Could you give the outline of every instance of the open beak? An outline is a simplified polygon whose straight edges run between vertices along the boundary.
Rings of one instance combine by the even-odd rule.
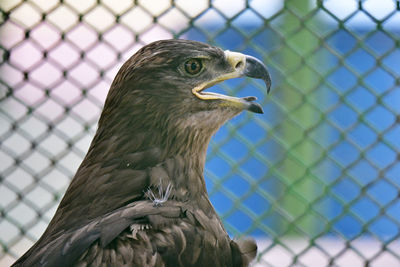
[[[265,65],[259,60],[254,57],[235,52],[224,51],[226,59],[232,67],[232,71],[221,75],[210,81],[201,84],[192,89],[193,94],[197,97],[203,100],[226,100],[221,104],[225,105],[234,106],[257,113],[263,113],[262,107],[258,103],[254,102],[257,98],[255,97],[248,97],[240,98],[209,92],[204,92],[202,91],[216,84],[229,79],[247,76],[253,78],[261,79],[265,82],[268,94],[271,86],[271,79],[268,71]]]

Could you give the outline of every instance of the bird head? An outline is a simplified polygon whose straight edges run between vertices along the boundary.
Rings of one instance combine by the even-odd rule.
[[[205,142],[227,120],[245,110],[257,113],[263,113],[261,106],[255,102],[256,97],[246,97],[242,98],[210,92],[206,89],[216,84],[229,79],[247,76],[264,80],[268,92],[272,83],[266,67],[263,63],[254,57],[235,52],[228,51],[200,42],[185,40],[160,40],[144,46],[123,65],[114,80],[105,104],[100,124],[106,121],[115,121],[119,123],[124,120],[133,129],[145,129],[149,131],[159,132],[165,135],[175,136],[179,133],[188,134],[194,136],[206,136]]]

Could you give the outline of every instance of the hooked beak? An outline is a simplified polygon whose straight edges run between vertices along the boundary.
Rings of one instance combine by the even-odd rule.
[[[246,76],[252,78],[262,79],[265,83],[267,89],[267,93],[269,93],[271,85],[271,79],[266,66],[258,59],[241,53],[233,52],[227,50],[225,52],[225,57],[231,67],[230,72],[221,75],[210,81],[201,84],[192,89],[193,94],[197,97],[203,100],[213,100],[217,99],[224,100],[223,105],[233,106],[253,112],[258,113],[263,113],[262,107],[258,103],[254,102],[257,98],[252,96],[248,97],[240,98],[209,92],[202,92],[203,90],[223,81],[234,78],[242,77]]]
[[[267,93],[271,92],[270,91],[271,83],[271,79],[268,71],[267,68],[261,61],[254,57],[246,55],[246,66],[244,71],[244,75],[248,77],[253,78],[262,79],[265,83],[267,89]]]

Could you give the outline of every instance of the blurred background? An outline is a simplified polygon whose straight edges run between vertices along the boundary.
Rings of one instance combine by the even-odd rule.
[[[314,0],[194,1],[68,0],[0,0],[0,266],[8,266],[27,250],[42,234],[89,146],[110,84],[123,62],[142,46],[158,39],[181,38],[202,41],[227,49],[252,55],[263,60],[269,68],[273,81],[271,93],[267,96],[262,81],[237,79],[215,86],[213,90],[239,96],[257,96],[265,111],[264,115],[242,114],[223,127],[213,139],[209,148],[205,176],[210,197],[231,236],[251,235],[258,240],[259,252],[255,266],[400,266],[400,2],[395,0]]]

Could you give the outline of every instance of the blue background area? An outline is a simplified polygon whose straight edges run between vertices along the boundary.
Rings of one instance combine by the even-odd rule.
[[[347,238],[354,238],[367,228],[366,233],[376,236],[383,240],[391,240],[399,234],[400,210],[399,192],[400,184],[400,166],[399,162],[400,140],[400,92],[398,83],[390,72],[400,75],[400,49],[389,52],[395,45],[394,40],[382,32],[376,32],[361,42],[366,49],[360,47],[354,34],[362,36],[376,29],[361,27],[351,34],[344,29],[338,30],[324,41],[329,48],[320,47],[315,54],[315,70],[323,75],[330,73],[324,78],[325,82],[313,92],[320,110],[327,116],[310,135],[327,153],[319,164],[312,168],[312,172],[324,185],[331,185],[319,201],[313,202],[312,209],[327,220],[316,219],[313,223],[314,235],[328,223],[332,223],[334,231]],[[250,149],[257,151],[270,162],[278,162],[285,154],[285,149],[272,138],[267,138],[269,132],[256,121],[262,120],[271,128],[277,126],[284,117],[284,113],[275,103],[271,103],[262,88],[262,82],[242,79],[234,79],[214,87],[210,90],[238,96],[257,96],[265,111],[264,115],[241,114],[216,134],[209,149],[206,167],[206,180],[211,199],[216,209],[223,217],[231,234],[247,232],[257,236],[268,235],[272,232],[279,234],[282,217],[270,204],[284,192],[285,186],[280,179],[269,172],[269,166],[251,155]],[[261,58],[264,56],[246,44],[245,36],[234,29],[227,29],[214,40],[210,40],[199,30],[193,28],[187,33],[186,38],[207,42],[213,41],[223,49],[235,50]],[[249,40],[268,52],[282,45],[277,34],[265,28]],[[243,21],[255,21],[253,25],[239,22],[235,25],[247,34],[261,29],[259,21],[248,18],[248,14],[244,14]],[[285,79],[279,71],[269,66],[273,82],[273,94],[280,94],[274,90],[285,90],[279,87]],[[200,25],[209,33],[218,32],[222,27],[222,23]],[[366,50],[369,49],[380,55],[391,54],[379,61]],[[264,226],[260,227],[249,214],[259,215]],[[235,132],[247,139],[247,144],[239,140]],[[234,169],[230,164],[240,163],[240,167]],[[324,188],[320,185],[313,190],[320,191]],[[234,209],[238,205],[245,208]],[[333,68],[334,72],[327,72]],[[243,175],[251,177],[246,179]]]

